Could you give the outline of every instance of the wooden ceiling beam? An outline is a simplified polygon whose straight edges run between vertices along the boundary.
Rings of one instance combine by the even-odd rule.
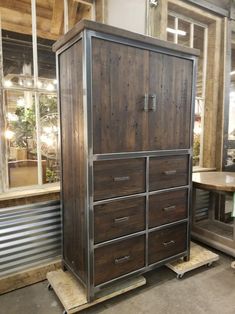
[[[77,1],[73,0],[69,0],[68,5],[69,23],[69,28],[71,28],[76,24],[77,20],[77,13],[78,5],[79,5]]]
[[[94,4],[94,1],[92,0],[74,0],[77,2],[88,5],[90,6]]]
[[[60,0],[54,0],[53,11],[52,19],[51,24],[51,32],[55,34],[60,34],[61,27],[63,22],[64,2]]]
[[[25,26],[17,24],[6,22],[3,21],[2,24],[2,29],[14,32],[22,33],[23,34],[32,35],[32,32],[30,27]],[[57,40],[59,36],[57,34],[53,34],[50,32],[38,30],[37,33],[37,34],[39,37],[53,40]]]
[[[0,8],[10,9],[13,10],[17,11],[22,14],[27,14],[31,15],[31,7],[30,3],[23,2],[18,0],[1,0],[0,3]],[[53,18],[52,17],[52,10],[49,8],[47,9],[37,5],[36,11],[38,16],[49,19]]]

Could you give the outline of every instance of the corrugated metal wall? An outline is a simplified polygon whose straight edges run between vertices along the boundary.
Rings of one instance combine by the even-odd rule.
[[[27,268],[34,265],[39,264],[52,260],[61,255],[61,240],[62,236],[61,215],[60,201],[51,201],[47,202],[22,206],[12,207],[0,210],[0,276],[2,276]]]
[[[208,218],[208,211],[210,200],[210,194],[208,191],[199,189],[196,189],[196,193],[195,212],[195,220],[198,221],[203,220]]]

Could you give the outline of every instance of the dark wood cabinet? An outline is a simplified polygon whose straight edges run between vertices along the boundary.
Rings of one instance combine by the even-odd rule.
[[[128,276],[139,274],[181,257],[189,258],[189,220],[191,189],[192,133],[195,69],[197,51],[148,37],[90,21],[81,21],[53,46],[57,54],[61,127],[62,185],[63,223],[63,263],[86,287],[88,301],[92,300],[102,288]]]

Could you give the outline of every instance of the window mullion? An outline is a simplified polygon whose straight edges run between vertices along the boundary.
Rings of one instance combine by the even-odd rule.
[[[176,31],[174,35],[174,43],[178,44],[178,19],[179,18],[175,17],[175,26],[174,24],[175,28],[175,32]]]
[[[194,25],[192,22],[190,25],[190,48],[193,48],[194,46]]]
[[[42,175],[42,161],[41,152],[40,131],[41,133],[40,126],[40,116],[39,99],[39,95],[35,90],[34,94],[35,100],[35,109],[36,129],[36,133],[37,153],[38,175],[38,184],[41,185],[43,184]],[[36,12],[36,0],[31,0],[32,18],[32,30],[33,52],[33,62],[34,84],[34,88],[36,91],[38,84],[38,65],[37,44],[37,33]]]
[[[0,153],[1,151],[0,160],[0,193],[5,192],[6,189],[8,189],[8,174],[7,159],[8,161],[7,151],[6,140],[4,135],[5,133],[6,122],[5,119],[6,115],[5,110],[4,96],[3,71],[3,56],[2,35],[1,18],[1,14],[0,17],[0,105],[1,103],[0,110],[0,135],[1,133],[0,140]]]

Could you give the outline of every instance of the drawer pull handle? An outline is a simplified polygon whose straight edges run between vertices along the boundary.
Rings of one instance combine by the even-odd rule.
[[[127,216],[125,217],[115,218],[114,221],[114,223],[121,223],[125,222],[129,220],[129,217]]]
[[[169,211],[177,209],[176,208],[176,206],[175,205],[171,205],[173,206],[165,207],[164,206],[163,211]]]
[[[172,175],[176,174],[176,170],[170,170],[162,172],[166,175]]]
[[[176,241],[172,240],[168,242],[163,242],[163,244],[166,248],[167,247],[171,245],[174,245],[176,243],[174,242]]]
[[[117,258],[115,258],[115,264],[122,264],[120,263],[126,262],[130,260],[130,255],[128,255],[123,257]]]
[[[150,98],[152,98],[152,106],[151,110],[154,112],[156,112],[157,108],[157,95],[156,94],[152,94],[151,96],[150,94]]]
[[[126,181],[130,180],[130,177],[128,176],[124,176],[120,177],[115,177],[113,178],[114,182]]]
[[[149,97],[147,93],[146,93],[144,97],[144,106],[143,110],[146,112],[148,112],[149,108],[148,110],[148,101]]]

